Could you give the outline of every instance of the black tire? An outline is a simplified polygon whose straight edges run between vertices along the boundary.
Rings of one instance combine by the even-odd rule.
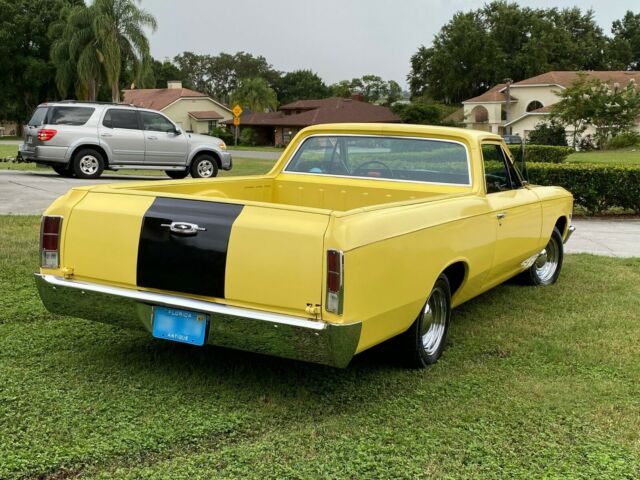
[[[74,173],[68,164],[64,164],[66,165],[56,165],[52,166],[52,169],[59,175],[66,178],[75,176],[74,175]]]
[[[166,170],[165,172],[167,176],[168,176],[173,179],[183,179],[190,173],[186,170]]]
[[[545,286],[554,284],[558,279],[562,267],[564,254],[562,236],[558,229],[554,228],[548,243],[543,251],[545,253],[539,257],[529,268],[516,277],[522,284],[537,286]]]
[[[86,179],[90,179],[99,178],[104,170],[105,163],[102,154],[96,150],[92,149],[82,149],[74,156],[73,165],[73,172],[77,178]]]
[[[212,155],[204,154],[199,156],[195,159],[192,162],[190,169],[191,176],[194,178],[210,178],[218,176],[218,166],[217,161]]]
[[[397,344],[404,361],[410,368],[424,368],[437,362],[443,352],[449,328],[451,315],[451,293],[448,279],[445,274],[440,274],[428,298],[415,321],[408,330],[399,336]]]

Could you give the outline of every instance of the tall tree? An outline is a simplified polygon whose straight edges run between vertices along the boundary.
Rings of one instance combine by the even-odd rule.
[[[191,52],[184,52],[174,58],[174,62],[183,73],[187,82],[192,88],[203,92],[224,103],[229,103],[231,94],[237,87],[240,80],[248,78],[262,78],[270,85],[275,85],[280,75],[262,56],[254,56],[245,52],[238,52],[234,54],[222,53],[216,56],[195,54]]]
[[[120,102],[120,81],[123,64],[129,65],[134,73],[134,78],[139,79],[144,75],[151,62],[151,58],[148,40],[143,29],[146,27],[155,32],[158,23],[151,14],[137,6],[133,0],[96,0],[90,7],[92,18],[92,23],[96,41],[99,48],[107,82],[111,88],[112,101]]]
[[[71,5],[81,3],[81,0],[0,0],[0,119],[16,120],[22,122],[28,119],[35,106],[43,100],[58,98],[55,77],[55,68],[49,63],[51,42],[47,33],[49,28],[59,17],[60,11]]]
[[[435,36],[431,48],[421,47],[411,59],[411,71],[408,77],[412,96],[420,96],[427,94],[440,101],[455,103],[482,93],[492,86],[509,78],[516,81],[552,70],[586,70],[607,68],[605,52],[607,38],[595,22],[593,11],[582,12],[579,8],[557,9],[534,9],[503,1],[494,1],[475,11],[456,14]]]
[[[153,82],[155,88],[166,88],[168,81],[175,80],[179,80],[185,83],[184,74],[175,64],[168,60],[162,61],[162,62],[154,59],[152,64]]]
[[[612,31],[613,37],[608,50],[613,68],[628,70],[640,70],[640,13],[636,14],[628,10],[622,19],[614,21],[612,25]]]
[[[271,88],[265,79],[257,77],[242,80],[238,85],[237,89],[233,92],[232,99],[232,103],[238,103],[247,108],[253,112],[264,112],[268,110],[275,111],[278,105],[277,96],[276,92]]]
[[[310,70],[296,70],[298,71],[289,72],[283,75],[276,83],[274,87],[278,95],[279,104],[285,104],[300,100],[325,98],[330,95],[330,90],[320,77],[314,72]]]
[[[102,76],[101,57],[92,27],[92,17],[89,8],[84,4],[67,7],[61,11],[60,19],[51,25],[49,32],[49,36],[54,39],[51,47],[51,59],[56,68],[56,84],[61,97],[66,97],[73,88],[78,99],[91,101],[96,100]]]
[[[344,80],[332,85],[329,87],[332,95],[345,98],[349,97],[355,93],[362,93],[366,102],[388,105],[402,98],[402,90],[399,84],[393,80],[387,81],[376,75],[365,75],[359,78],[354,78],[350,81]]]

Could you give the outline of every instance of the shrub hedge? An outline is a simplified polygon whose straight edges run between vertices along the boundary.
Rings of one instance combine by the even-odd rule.
[[[575,203],[583,207],[588,213],[593,214],[601,213],[611,208],[616,207],[632,210],[636,213],[640,213],[640,166],[630,166],[599,164],[577,164],[528,163],[527,167],[529,179],[532,184],[547,185],[556,185],[564,187],[574,195]]]
[[[537,163],[541,162],[548,163],[561,163],[565,161],[570,154],[574,152],[573,147],[559,146],[541,145],[525,144],[525,160],[529,163]],[[519,158],[520,150],[520,145],[510,145],[509,147],[514,157]]]

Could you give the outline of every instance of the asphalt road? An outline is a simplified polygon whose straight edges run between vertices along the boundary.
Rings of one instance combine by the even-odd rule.
[[[51,202],[75,186],[89,185],[147,180],[167,180],[170,178],[163,176],[142,176],[106,174],[97,180],[81,180],[70,178],[64,178],[54,173],[49,169],[39,169],[30,171],[8,170],[0,170],[0,215],[13,214],[41,214]]]
[[[52,201],[74,186],[124,182],[131,181],[166,180],[168,177],[118,175],[106,174],[98,180],[81,180],[64,178],[46,169],[31,171],[0,170],[0,215],[13,214],[41,214]],[[640,219],[629,219],[615,220],[598,218],[600,219],[573,219],[577,230],[565,247],[567,253],[584,253],[620,257],[640,257]]]

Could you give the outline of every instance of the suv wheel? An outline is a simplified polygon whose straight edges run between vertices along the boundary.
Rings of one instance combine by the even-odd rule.
[[[73,177],[74,173],[70,167],[70,165],[55,165],[51,167],[56,173],[63,177]]]
[[[104,160],[101,154],[97,151],[93,149],[83,149],[76,154],[73,163],[73,171],[78,178],[87,179],[99,178],[104,169]]]
[[[199,156],[192,162],[191,167],[191,174],[193,178],[207,178],[216,177],[218,173],[218,166],[216,160],[213,156],[204,154]]]

